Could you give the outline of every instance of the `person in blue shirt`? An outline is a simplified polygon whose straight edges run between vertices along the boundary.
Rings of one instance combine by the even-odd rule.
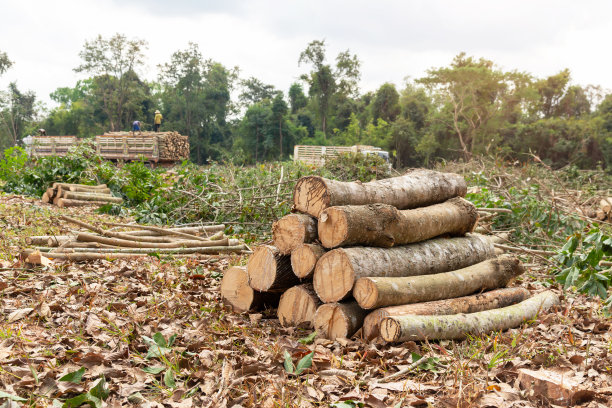
[[[137,120],[135,120],[132,125],[132,132],[135,136],[136,131],[138,131],[140,135],[142,135],[141,124],[141,122]]]

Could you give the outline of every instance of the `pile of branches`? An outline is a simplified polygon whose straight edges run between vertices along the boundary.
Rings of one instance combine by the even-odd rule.
[[[90,185],[63,183],[56,182],[43,193],[41,200],[46,203],[51,203],[61,208],[66,207],[77,207],[95,205],[103,205],[111,203],[120,204],[124,201],[122,198],[113,196],[110,189],[104,184],[94,186]]]
[[[489,237],[471,233],[478,222],[478,212],[473,204],[461,198],[467,191],[466,181],[459,175],[428,170],[413,170],[400,177],[366,183],[340,182],[312,176],[299,179],[294,190],[293,203],[295,213],[282,218],[273,225],[274,245],[263,245],[255,249],[245,268],[234,267],[226,272],[221,287],[222,295],[237,312],[278,304],[277,315],[283,326],[313,325],[319,335],[330,339],[351,337],[363,327],[362,336],[368,339],[380,338],[390,342],[431,339],[458,339],[469,335],[515,327],[558,302],[558,297],[548,290],[531,297],[529,291],[521,288],[507,288],[508,283],[525,271],[519,260],[496,250]]]
[[[58,236],[33,236],[28,238],[27,242],[35,247],[24,252],[21,256],[28,262],[36,264],[44,263],[44,258],[75,261],[84,261],[100,259],[111,259],[136,258],[148,255],[168,254],[177,256],[199,254],[239,253],[248,252],[248,247],[236,239],[229,239],[224,234],[225,225],[198,226],[186,227],[164,228],[132,224],[107,223],[112,226],[131,229],[119,232],[115,230],[101,228],[64,215],[59,217],[68,222],[79,226],[90,232],[76,231],[72,235]]]

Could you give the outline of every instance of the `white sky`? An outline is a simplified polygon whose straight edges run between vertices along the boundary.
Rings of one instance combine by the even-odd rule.
[[[599,85],[612,90],[612,56],[608,45],[612,35],[612,1],[472,0],[358,0],[346,1],[324,0],[229,0],[221,1],[199,0],[0,0],[0,50],[6,52],[15,65],[0,78],[0,86],[3,90],[10,81],[16,81],[21,89],[34,91],[42,102],[49,102],[49,94],[58,87],[74,85],[79,76],[71,70],[80,63],[78,55],[84,43],[100,34],[106,37],[118,33],[148,41],[147,68],[142,74],[149,80],[157,77],[157,65],[168,61],[174,51],[186,48],[189,41],[197,43],[204,56],[220,62],[228,67],[239,66],[242,79],[252,76],[285,91],[307,68],[296,65],[300,53],[313,39],[326,39],[329,60],[333,61],[338,52],[348,49],[362,60],[361,92],[374,90],[385,82],[392,82],[401,87],[405,77],[416,78],[423,76],[428,68],[448,65],[458,52],[492,60],[504,69],[526,71],[538,77],[552,75],[566,67],[570,69],[574,83]]]

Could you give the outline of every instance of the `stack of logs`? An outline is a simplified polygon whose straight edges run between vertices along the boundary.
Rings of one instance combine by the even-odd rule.
[[[106,184],[92,186],[88,185],[61,183],[56,182],[49,188],[45,192],[42,197],[42,201],[46,203],[52,203],[60,208],[67,207],[85,206],[92,205],[102,205],[110,203],[123,203],[122,198],[113,196]]]
[[[601,199],[600,203],[600,207],[596,212],[596,218],[601,221],[612,221],[612,197],[606,197]]]
[[[165,132],[163,133],[157,134],[158,147],[160,160],[167,160],[171,161],[184,160],[189,158],[190,148],[188,138],[188,136],[184,136],[176,132]]]
[[[361,337],[371,340],[379,337],[387,341],[463,338],[470,333],[487,332],[515,327],[559,301],[555,294],[548,291],[531,297],[527,289],[506,287],[508,283],[524,271],[518,259],[497,253],[488,237],[471,233],[478,220],[477,208],[463,198],[468,187],[460,175],[413,169],[404,176],[362,184],[358,182],[345,183],[312,176],[299,179],[294,190],[294,212],[273,224],[274,245],[262,245],[256,249],[245,267],[233,267],[225,273],[221,286],[222,295],[235,311],[251,311],[261,307],[278,305],[277,314],[282,326],[314,326],[320,336],[331,338],[350,337],[363,327]]]
[[[125,224],[107,223],[112,226],[133,229],[125,231],[106,230],[82,221],[62,215],[60,218],[72,224],[82,227],[91,232],[77,231],[72,235],[58,236],[32,236],[27,239],[28,244],[36,247],[23,253],[24,259],[30,258],[42,255],[47,258],[76,261],[84,261],[100,259],[135,258],[151,254],[168,254],[177,255],[239,253],[249,250],[247,246],[235,239],[230,239],[224,236],[224,225],[166,228],[133,224]]]

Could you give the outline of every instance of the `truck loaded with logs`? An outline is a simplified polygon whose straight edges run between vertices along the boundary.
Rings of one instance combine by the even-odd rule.
[[[471,335],[516,327],[559,302],[559,298],[550,290],[533,295],[526,289],[508,286],[525,270],[518,259],[495,248],[491,237],[473,233],[479,215],[473,204],[464,199],[467,189],[465,179],[456,174],[417,169],[398,177],[369,182],[342,182],[311,176],[299,179],[293,192],[294,212],[278,220],[272,227],[274,244],[256,247],[245,267],[234,267],[226,272],[221,287],[222,296],[236,312],[254,311],[264,307],[275,307],[282,326],[307,326],[315,328],[319,336],[330,338],[350,337],[356,334],[369,341],[378,338],[391,342],[411,340],[458,339]]]

